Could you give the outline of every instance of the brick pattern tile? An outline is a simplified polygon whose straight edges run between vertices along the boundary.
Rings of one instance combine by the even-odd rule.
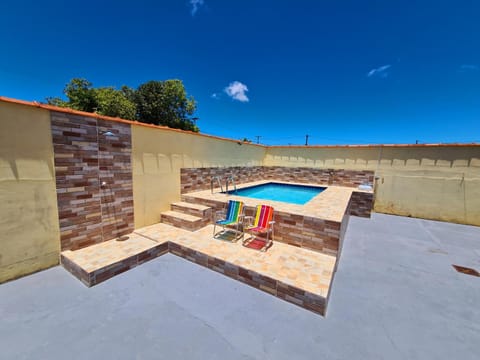
[[[188,206],[188,204],[181,204],[177,203],[175,204],[171,204],[171,210],[174,211],[201,218],[202,219],[194,224],[190,224],[190,222],[186,222],[181,219],[169,217],[162,214],[161,219],[162,222],[167,223],[171,225],[193,231],[212,223],[212,208],[209,207],[204,209],[197,209],[193,207]]]
[[[339,250],[340,232],[341,223],[318,218],[279,212],[277,211],[275,215],[275,232],[274,239],[287,244],[321,252],[330,255],[336,256]]]
[[[93,286],[98,284],[117,275],[162,255],[168,252],[168,243],[164,243],[152,248],[144,251],[140,253],[133,256],[110,265],[104,268],[94,271],[88,275],[90,276],[89,286]]]
[[[341,236],[340,229],[344,221],[348,221],[344,216],[340,222],[333,221],[275,210],[274,217],[275,224],[274,227],[274,240],[291,245],[324,253],[330,255],[337,256],[339,251]],[[226,208],[226,202],[217,201],[210,199],[200,198],[184,195],[182,200],[211,207],[214,211]],[[245,216],[253,216],[256,209],[250,206],[245,206]]]
[[[321,315],[325,315],[326,309],[326,298],[320,295],[311,293],[296,287],[283,283],[283,282],[242,267],[200,252],[170,241],[169,244],[169,251],[176,255],[220,273],[287,301]]]
[[[332,280],[336,262],[335,257],[279,243],[275,243],[266,253],[251,250],[244,247],[241,241],[220,241],[212,236],[213,225],[208,226],[194,233],[159,223],[135,231],[124,241],[111,240],[73,251],[69,250],[61,252],[61,262],[64,267],[89,287],[97,284],[165,253],[169,252],[273,295],[317,313],[325,315]]]
[[[234,175],[235,183],[238,184],[255,181],[259,179],[263,179],[263,167],[259,166],[254,166],[250,167],[238,167],[216,168],[181,168],[181,194],[201,190],[208,190],[211,186],[211,179],[217,176],[221,178],[222,186],[225,186],[225,179],[230,176]],[[215,182],[214,187],[219,186]]]
[[[351,203],[350,214],[355,216],[364,217],[370,218],[373,205],[373,194],[365,192],[353,192],[352,194]]]
[[[206,219],[199,218],[194,220],[185,219],[169,212],[165,212],[161,214],[161,222],[169,225],[190,231],[194,231],[199,229],[207,225],[210,220]]]
[[[117,275],[162,255],[168,252],[168,243],[164,243],[143,251],[111,264],[88,272],[63,253],[61,256],[61,263],[65,269],[81,280],[85,285],[90,287],[96,285]]]
[[[198,204],[210,207],[212,212],[212,216],[214,216],[216,211],[218,211],[226,209],[227,203],[226,201],[219,201],[207,199],[199,199],[194,197],[183,195],[182,196],[182,201],[187,202],[189,202],[194,204]]]
[[[78,264],[74,261],[63,254],[61,254],[60,262],[65,269],[69,271],[69,272],[80,280],[87,286],[91,286],[90,283],[90,277],[88,272],[83,269],[81,265]]]
[[[279,167],[254,166],[250,167],[203,168],[189,168],[181,169],[181,194],[185,193],[210,189],[212,178],[217,176],[222,179],[222,185],[225,186],[225,178],[229,176],[233,175],[237,185],[260,180],[283,181],[290,182],[351,187],[357,187],[362,184],[367,183],[373,183],[374,176],[374,172],[367,170],[363,171],[336,169],[323,169],[300,167]]]
[[[99,136],[99,173],[100,183],[107,185],[101,187],[102,226],[103,234],[103,241],[118,237],[132,232],[134,228],[133,191],[131,156],[132,149],[131,142],[131,125],[112,122],[99,119],[98,124],[99,133],[112,132],[115,136]]]
[[[212,215],[212,209],[209,207],[203,209],[199,209],[192,207],[188,204],[178,203],[172,203],[171,206],[171,210],[176,211],[195,216],[200,217],[204,219],[210,219],[211,221]]]
[[[57,196],[62,250],[77,249],[101,242],[131,232],[133,228],[133,198],[131,168],[131,146],[130,125],[103,121],[92,118],[63,113],[51,112],[51,127],[54,150]],[[109,130],[115,135],[107,138],[100,133]],[[101,187],[103,181],[108,185]]]

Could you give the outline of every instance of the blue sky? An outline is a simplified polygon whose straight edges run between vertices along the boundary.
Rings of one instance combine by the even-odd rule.
[[[0,95],[19,99],[43,101],[47,96],[61,96],[64,85],[73,77],[85,77],[96,86],[136,86],[148,80],[182,79],[187,90],[198,102],[198,125],[204,133],[240,139],[247,138],[267,144],[304,144],[307,133],[311,144],[413,143],[417,140],[423,143],[480,141],[480,2],[475,0],[437,1],[300,0],[294,1],[247,0],[241,1],[219,0],[83,1],[73,2],[16,0],[0,11],[1,52],[0,63]]]

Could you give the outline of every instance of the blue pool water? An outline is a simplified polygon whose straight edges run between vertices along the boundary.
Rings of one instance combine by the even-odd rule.
[[[301,205],[305,204],[317,195],[326,189],[325,187],[317,187],[297,185],[273,183],[264,184],[240,189],[233,191],[229,191],[230,194],[259,199],[278,201]]]

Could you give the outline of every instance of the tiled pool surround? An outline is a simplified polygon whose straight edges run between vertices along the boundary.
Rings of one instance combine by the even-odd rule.
[[[223,237],[224,241],[212,238],[212,224],[195,232],[191,232],[164,224],[157,224],[136,230],[125,242],[112,240],[74,251],[67,250],[62,253],[62,265],[86,285],[93,286],[131,268],[168,252],[218,272],[275,296],[319,314],[325,315],[332,280],[334,273],[336,261],[335,257],[279,243],[275,244],[267,253],[253,251],[242,246],[241,241],[233,242],[234,234],[230,238],[228,233]]]
[[[328,188],[304,205],[291,204],[275,201],[254,199],[240,196],[222,194],[219,188],[214,189],[214,193],[208,190],[194,192],[182,195],[183,201],[205,205],[217,210],[224,209],[229,199],[244,201],[246,215],[253,215],[256,206],[260,203],[273,206],[275,210],[274,218],[275,222],[274,231],[274,240],[291,245],[316,251],[333,256],[338,256],[344,231],[345,231],[350,213],[361,214],[368,217],[371,209],[367,207],[372,203],[373,193],[348,187],[330,186]],[[239,185],[238,188],[262,184],[269,181],[259,181]],[[352,196],[354,193],[359,195]],[[316,184],[307,184],[313,186]]]
[[[251,187],[247,187],[237,188],[233,190],[229,189],[228,194],[247,197],[262,200],[271,200],[290,203],[294,204],[303,205],[310,201],[314,197],[326,189],[325,187],[287,184],[274,182],[268,182],[268,183]]]
[[[330,185],[357,188],[359,185],[367,183],[373,184],[374,180],[374,172],[369,170],[361,170],[329,169],[302,167],[255,166],[241,166],[236,167],[186,168],[181,168],[181,194],[210,189],[210,182],[213,177],[219,177],[223,179],[232,175],[237,185],[262,180],[268,180],[276,182],[284,182],[330,186]]]

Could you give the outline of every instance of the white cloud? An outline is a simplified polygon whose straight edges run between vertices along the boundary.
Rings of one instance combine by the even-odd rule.
[[[224,90],[232,99],[237,100],[241,102],[248,102],[249,100],[246,94],[247,90],[248,92],[248,87],[244,84],[238,81],[231,82]]]
[[[211,98],[216,99],[216,100],[220,99],[220,94],[218,93],[213,93],[211,96]]]
[[[459,72],[478,71],[479,69],[479,67],[477,65],[467,64],[462,64],[459,68]]]
[[[191,10],[191,15],[194,17],[200,7],[204,5],[204,0],[190,0]]]
[[[384,78],[388,77],[389,73],[388,69],[392,67],[391,66],[390,64],[388,65],[384,65],[377,68],[375,68],[371,70],[367,73],[367,77],[377,76],[383,78]]]

